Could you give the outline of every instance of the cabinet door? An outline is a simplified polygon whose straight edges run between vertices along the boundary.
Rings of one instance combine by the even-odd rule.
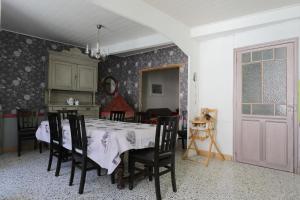
[[[99,116],[99,107],[97,106],[80,106],[79,105],[78,110],[79,115],[83,115],[88,118],[88,117],[91,118],[98,118]]]
[[[76,78],[77,82],[77,90],[84,91],[95,91],[97,87],[96,88],[97,82],[96,77],[97,71],[95,67],[91,67],[87,66],[78,65],[78,73]]]
[[[74,79],[75,74],[74,65],[70,63],[58,61],[53,61],[52,64],[52,88],[57,89],[67,90],[71,90],[75,88]]]

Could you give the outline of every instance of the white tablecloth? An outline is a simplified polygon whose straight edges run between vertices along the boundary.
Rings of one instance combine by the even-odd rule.
[[[127,151],[131,149],[141,149],[151,147],[153,147],[155,142],[155,136],[156,126],[151,125],[147,124],[142,124],[123,122],[116,122],[108,120],[94,119],[86,119],[86,130],[88,138],[88,157],[94,161],[102,167],[108,169],[108,174],[112,173],[121,161],[120,156],[122,153]],[[50,137],[49,126],[48,121],[42,121],[36,133],[36,138],[41,141],[49,143],[50,141]],[[71,151],[71,136],[69,122],[66,120],[62,121],[63,139],[63,146]]]

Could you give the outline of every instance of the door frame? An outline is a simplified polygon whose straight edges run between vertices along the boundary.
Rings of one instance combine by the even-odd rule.
[[[237,112],[237,82],[238,78],[237,69],[238,65],[237,60],[237,52],[240,51],[249,50],[255,48],[261,48],[273,45],[278,45],[288,43],[293,43],[294,51],[294,88],[294,98],[293,98],[295,109],[294,108],[293,134],[294,138],[293,145],[293,172],[299,174],[300,172],[299,160],[298,156],[299,146],[298,137],[299,139],[298,133],[299,131],[298,118],[298,69],[299,65],[298,60],[299,55],[298,50],[298,45],[299,37],[287,39],[282,40],[278,40],[270,42],[253,45],[243,47],[234,49],[234,53],[233,57],[234,61],[233,80],[233,117],[233,160],[236,161],[238,145],[237,136],[238,127],[237,120],[238,113]]]
[[[179,93],[178,98],[179,105],[178,106],[179,111],[181,110],[180,99],[180,68],[181,68],[185,65],[183,64],[180,63],[176,64],[165,64],[160,66],[152,67],[144,67],[140,70],[139,71],[139,111],[143,110],[142,109],[142,92],[143,74],[147,72],[159,71],[163,70],[174,69],[178,69],[179,76],[178,78],[179,84],[178,89]]]

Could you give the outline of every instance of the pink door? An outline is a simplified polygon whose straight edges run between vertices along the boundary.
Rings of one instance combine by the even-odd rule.
[[[236,106],[235,115],[235,159],[240,162],[292,172],[294,171],[294,123],[296,110],[295,91],[295,75],[297,70],[295,68],[295,41],[288,41],[246,48],[237,49],[236,52],[235,101]]]

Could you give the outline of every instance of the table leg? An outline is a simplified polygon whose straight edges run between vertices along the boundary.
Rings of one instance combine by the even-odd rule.
[[[123,189],[125,188],[124,179],[124,154],[122,154],[120,155],[121,161],[117,168],[116,168],[117,184],[117,188],[119,189]]]

